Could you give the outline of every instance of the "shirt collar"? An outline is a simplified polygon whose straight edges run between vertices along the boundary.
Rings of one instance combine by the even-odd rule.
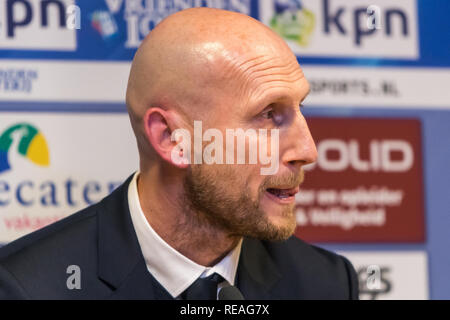
[[[154,230],[148,222],[144,214],[140,204],[137,186],[137,178],[140,172],[136,172],[128,188],[128,200],[131,217],[141,249],[144,258],[149,271],[155,278],[174,298],[180,295],[184,291],[199,277],[206,277],[214,273],[220,274],[230,285],[234,285],[235,279],[242,243],[242,239],[232,251],[218,263],[212,267],[205,267],[198,264],[181,254],[164,241]]]

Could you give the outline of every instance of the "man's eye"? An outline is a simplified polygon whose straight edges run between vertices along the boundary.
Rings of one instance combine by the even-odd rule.
[[[275,125],[279,125],[282,123],[283,119],[283,115],[280,113],[272,109],[269,109],[265,111],[260,115],[266,120],[271,120]]]
[[[273,119],[274,117],[274,111],[272,110],[268,110],[264,112],[263,112],[262,116],[266,119]]]

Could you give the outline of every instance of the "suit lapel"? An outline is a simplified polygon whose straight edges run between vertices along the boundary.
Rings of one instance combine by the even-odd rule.
[[[107,298],[114,300],[130,300],[128,299],[137,300],[173,300],[172,296],[168,293],[150,273],[147,269],[144,259],[137,264],[133,270],[116,290]]]
[[[132,179],[133,175],[108,197],[99,204],[98,213],[98,277],[114,290],[110,298],[115,299],[172,299],[170,295],[154,278],[147,269],[132,222],[129,210],[128,201],[128,187]]]
[[[275,298],[271,292],[272,287],[280,280],[281,276],[273,260],[268,253],[267,250],[259,240],[245,238],[242,245],[241,253],[237,273],[237,285],[246,299],[271,299]]]

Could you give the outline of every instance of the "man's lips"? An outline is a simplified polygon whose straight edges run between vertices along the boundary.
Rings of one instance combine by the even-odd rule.
[[[299,192],[301,187],[297,186],[295,187],[284,187],[270,188],[266,189],[266,193],[267,193],[269,197],[278,202],[285,203],[291,203],[295,201],[295,194]]]
[[[265,189],[269,192],[275,195],[290,196],[295,196],[295,194],[299,192],[299,186],[295,186],[297,187],[285,187],[269,188]]]

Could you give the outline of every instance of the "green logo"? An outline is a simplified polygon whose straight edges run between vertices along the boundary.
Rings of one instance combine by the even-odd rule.
[[[310,39],[315,27],[315,17],[313,12],[303,7],[298,0],[288,4],[287,6],[286,1],[279,1],[281,0],[275,2],[275,13],[270,22],[270,25],[272,29],[285,39],[293,41],[303,47],[308,46]]]
[[[40,131],[32,125],[25,123],[21,123],[12,126],[5,130],[0,136],[0,173],[10,170],[11,166],[8,160],[8,154],[15,144],[16,150],[12,150],[12,152],[17,152],[30,161],[41,166],[49,166],[49,153],[46,140]]]

